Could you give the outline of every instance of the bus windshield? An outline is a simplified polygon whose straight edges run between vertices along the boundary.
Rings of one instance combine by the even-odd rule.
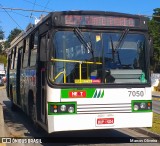
[[[123,83],[121,84],[129,83],[133,84],[136,83],[143,84],[148,82],[147,73],[145,57],[145,46],[146,48],[145,38],[144,34],[131,32],[128,30],[113,32],[103,32],[93,31],[89,32],[76,29],[72,31],[58,31],[54,34],[53,39],[53,50],[51,50],[51,59],[50,66],[49,77],[52,82],[56,84],[63,83],[68,83],[101,84],[108,84]]]

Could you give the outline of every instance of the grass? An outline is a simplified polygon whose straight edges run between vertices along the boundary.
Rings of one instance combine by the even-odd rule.
[[[155,133],[160,134],[160,114],[154,113],[153,114],[153,124],[151,128],[146,128],[149,130]]]

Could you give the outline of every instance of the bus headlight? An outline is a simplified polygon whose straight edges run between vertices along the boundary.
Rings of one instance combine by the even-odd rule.
[[[76,114],[77,112],[77,103],[75,102],[48,102],[48,114],[51,115],[59,115],[72,114]]]
[[[138,105],[134,105],[134,109],[136,112],[139,108]]]
[[[131,102],[132,106],[132,112],[152,112],[152,101],[150,100],[132,100],[132,104]]]
[[[62,110],[60,111],[64,111],[62,112],[66,111],[66,105],[61,105],[60,109]]]
[[[145,109],[146,107],[146,103],[141,103],[140,106],[141,109]]]
[[[69,113],[73,113],[74,111],[74,107],[69,107],[68,110]]]

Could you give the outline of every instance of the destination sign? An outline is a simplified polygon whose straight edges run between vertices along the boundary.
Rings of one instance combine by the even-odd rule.
[[[126,17],[110,16],[103,16],[87,15],[65,15],[65,24],[68,25],[85,25],[102,26],[125,26],[132,27],[139,26],[139,19],[132,18]]]

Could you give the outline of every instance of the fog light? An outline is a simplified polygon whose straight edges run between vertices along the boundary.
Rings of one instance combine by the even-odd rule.
[[[69,107],[68,110],[69,113],[73,113],[74,111],[74,107]]]
[[[134,109],[136,112],[139,108],[138,105],[134,105]]]
[[[62,110],[60,111],[64,111],[62,112],[66,111],[66,105],[61,105],[60,109]]]

